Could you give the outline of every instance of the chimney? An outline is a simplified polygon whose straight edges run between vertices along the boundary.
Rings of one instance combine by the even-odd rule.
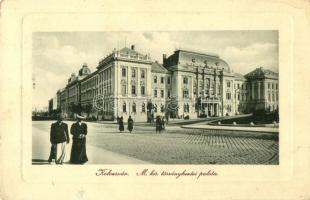
[[[163,54],[163,64],[165,64],[166,60],[167,59],[166,54]]]
[[[135,45],[131,45],[131,50],[135,50]]]

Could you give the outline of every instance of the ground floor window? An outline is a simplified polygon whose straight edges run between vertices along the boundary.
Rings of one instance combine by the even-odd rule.
[[[145,112],[145,103],[142,103],[142,112]]]
[[[136,113],[136,105],[137,104],[133,103],[132,108],[132,112],[135,113]]]
[[[123,112],[126,112],[126,103],[123,103]]]

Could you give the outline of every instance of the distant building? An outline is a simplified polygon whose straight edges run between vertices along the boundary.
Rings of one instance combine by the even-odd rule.
[[[234,73],[228,64],[222,59],[218,55],[184,50],[177,50],[168,57],[164,54],[162,64],[152,61],[149,55],[139,53],[132,44],[131,48],[125,47],[119,50],[114,49],[112,53],[101,60],[93,74],[84,63],[77,76],[73,73],[69,79],[67,85],[62,89],[57,91],[57,107],[61,108],[62,114],[66,117],[72,116],[70,105],[79,105],[83,106],[83,111],[100,119],[114,119],[121,116],[126,120],[131,115],[135,121],[149,121],[159,115],[175,118],[191,118],[233,115],[253,112],[257,110],[273,111],[278,109],[278,74],[262,67],[258,68],[244,76],[238,73]]]

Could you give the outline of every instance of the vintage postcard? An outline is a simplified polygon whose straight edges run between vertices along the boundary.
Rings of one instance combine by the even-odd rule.
[[[301,59],[298,52],[309,53],[309,13],[298,12],[310,5],[300,1],[299,9],[287,3],[258,3],[254,9],[250,3],[235,4],[231,2],[206,5],[202,2],[191,6],[142,1],[118,3],[114,2],[71,2],[72,6],[51,2],[50,6],[46,4],[19,4],[13,1],[1,3],[1,66],[5,72],[5,78],[1,80],[1,106],[5,118],[1,126],[1,180],[0,199],[65,199],[273,199],[309,199],[309,142],[307,131],[307,117],[300,114],[309,102],[308,93],[300,101],[299,91],[309,89],[308,81],[304,76],[309,70],[300,73],[309,63],[309,59]],[[218,5],[224,5],[225,10],[219,9]],[[226,4],[235,5],[235,10]]]

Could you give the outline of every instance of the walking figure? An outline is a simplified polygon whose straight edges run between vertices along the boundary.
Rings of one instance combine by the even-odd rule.
[[[124,128],[123,117],[120,117],[119,120],[118,124],[119,122],[119,130],[120,132],[124,131]]]
[[[161,125],[162,127],[161,120],[160,116],[157,116],[156,119],[156,133],[159,132],[160,133],[162,128]]]
[[[132,120],[131,116],[129,116],[128,121],[128,129],[130,133],[132,132],[133,128],[133,118]]]
[[[161,126],[162,130],[165,130],[165,117],[162,117],[161,122]]]
[[[66,144],[68,144],[70,140],[69,137],[68,130],[68,126],[66,123],[62,122],[62,117],[60,116],[58,116],[57,122],[56,122],[51,125],[50,134],[51,149],[50,154],[48,161],[50,164],[54,158],[55,159],[55,163],[58,164],[63,164],[66,154]]]
[[[76,164],[83,164],[88,161],[87,155],[86,152],[86,142],[87,128],[87,124],[82,122],[82,119],[86,118],[77,114],[77,122],[72,124],[71,129],[70,131],[73,136],[73,140],[71,152],[70,162]]]

